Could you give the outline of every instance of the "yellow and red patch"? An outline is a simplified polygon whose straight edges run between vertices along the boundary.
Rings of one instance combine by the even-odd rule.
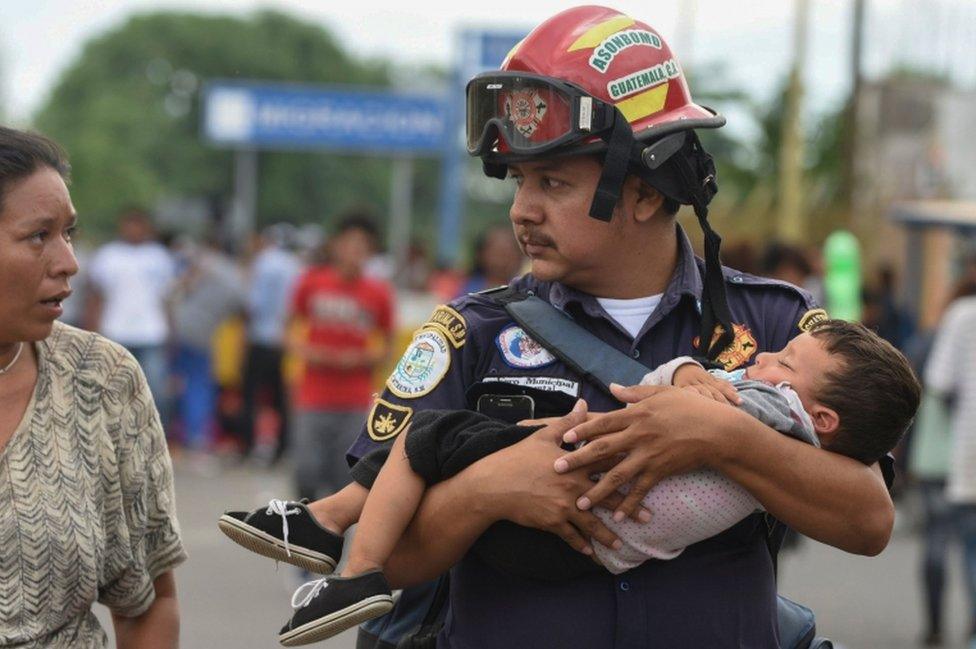
[[[742,324],[733,324],[734,339],[717,357],[716,362],[721,363],[727,372],[745,365],[755,354],[757,350],[757,341],[749,328]],[[713,345],[724,332],[723,327],[717,326],[711,342]],[[693,341],[693,345],[697,348],[701,337],[696,336]]]

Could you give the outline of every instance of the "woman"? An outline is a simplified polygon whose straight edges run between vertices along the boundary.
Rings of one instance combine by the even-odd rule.
[[[66,185],[69,167],[61,148],[41,136],[0,127],[0,454],[0,647],[93,649],[107,646],[107,637],[90,609],[97,600],[110,608],[119,648],[172,648],[178,645],[178,610],[172,569],[185,558],[175,515],[171,467],[159,419],[142,372],[132,356],[121,347],[97,335],[56,322],[62,311],[61,303],[70,294],[69,279],[79,270],[70,244],[76,216]]]

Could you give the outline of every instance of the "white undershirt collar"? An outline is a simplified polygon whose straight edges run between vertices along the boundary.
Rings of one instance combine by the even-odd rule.
[[[657,294],[652,296],[629,299],[595,298],[611,318],[630,334],[631,338],[636,338],[644,324],[662,300],[663,294]]]

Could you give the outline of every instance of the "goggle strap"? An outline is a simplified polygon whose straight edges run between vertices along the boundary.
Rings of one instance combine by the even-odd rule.
[[[630,161],[634,140],[632,128],[629,123],[618,110],[614,119],[613,127],[608,139],[604,136],[608,146],[604,161],[603,170],[591,204],[589,215],[602,221],[609,222],[620,197]]]

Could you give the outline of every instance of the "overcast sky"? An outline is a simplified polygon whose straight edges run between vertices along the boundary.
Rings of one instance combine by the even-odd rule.
[[[494,0],[476,3],[453,0],[382,1],[376,0],[279,0],[258,2],[251,0],[0,0],[0,100],[13,121],[24,124],[68,64],[76,58],[86,40],[118,25],[133,13],[168,9],[243,14],[261,8],[276,8],[328,27],[353,53],[416,62],[451,63],[456,30],[467,27],[527,29],[573,3],[550,0]],[[785,74],[791,59],[794,2],[787,0],[616,0],[607,3],[655,27],[666,37],[686,68],[724,59],[732,84],[764,100]],[[867,71],[873,73],[915,56],[943,62],[976,60],[976,3],[971,0],[942,0],[942,11],[933,11],[933,0],[870,0]],[[850,86],[849,51],[852,0],[810,0],[809,54],[807,72],[809,109],[815,112],[837,104]],[[960,73],[976,77],[976,64]]]

